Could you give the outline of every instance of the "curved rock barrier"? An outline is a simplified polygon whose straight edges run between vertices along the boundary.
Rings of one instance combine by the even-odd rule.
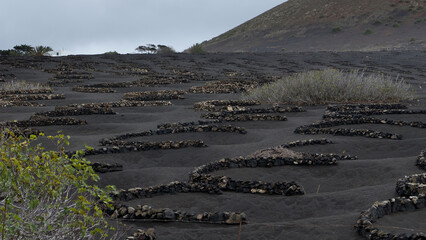
[[[405,178],[398,179],[396,186],[396,192],[401,196],[409,197],[410,196],[417,196],[420,194],[426,195],[426,173],[422,173],[424,174],[416,174],[408,176],[403,177]]]
[[[161,100],[184,99],[183,95],[187,94],[187,92],[180,90],[161,90],[157,91],[151,91],[137,92],[133,92],[125,93],[123,97],[124,100],[142,101],[159,100]]]
[[[138,229],[133,235],[126,238],[128,240],[155,240],[156,238],[155,232],[154,228],[149,228],[146,230]]]
[[[149,198],[160,195],[167,194],[185,193],[194,192],[214,194],[220,194],[224,191],[228,191],[246,193],[257,194],[280,195],[290,196],[295,195],[303,195],[304,193],[303,188],[295,182],[283,182],[269,183],[258,181],[237,181],[225,176],[199,175],[191,179],[191,182],[180,182],[176,181],[168,184],[164,184],[142,188],[137,187],[126,190],[121,190],[116,194],[112,195],[114,200],[125,201],[129,201],[134,199]]]
[[[95,103],[79,104],[72,104],[65,106],[64,107],[77,108],[109,108],[130,107],[134,107],[155,106],[166,106],[171,105],[173,104],[169,101],[134,101],[120,100],[122,101],[112,102]],[[58,108],[62,108],[62,107],[58,107]]]
[[[54,80],[49,80],[47,83],[49,86],[62,87],[66,85],[66,84],[75,83],[81,83],[85,82],[81,79],[56,79]]]
[[[110,108],[103,107],[99,106],[95,106],[81,105],[76,107],[64,106],[57,106],[54,111],[48,111],[35,113],[36,116],[57,117],[66,116],[89,115],[112,115],[117,113]]]
[[[323,145],[330,144],[334,143],[332,141],[325,138],[320,138],[322,139],[314,139],[302,140],[292,141],[279,146],[281,147],[288,148],[298,147],[300,146],[319,145]]]
[[[383,201],[374,203],[369,209],[363,211],[356,222],[355,228],[359,234],[367,239],[387,240],[390,239],[426,239],[426,234],[421,232],[411,234],[403,233],[397,234],[385,232],[373,226],[373,223],[377,221],[378,219],[391,214],[400,212],[411,211],[424,208],[426,207],[426,173],[421,174],[416,174],[399,179],[396,185],[396,191],[400,196]],[[425,153],[423,150],[417,159],[424,159]],[[424,169],[420,164],[419,167]]]
[[[379,110],[400,109],[407,109],[407,106],[403,104],[395,103],[389,103],[391,104],[385,103],[379,103],[377,104],[353,104],[335,105],[331,105],[327,106],[327,110],[330,111],[342,112],[345,111],[366,110]]]
[[[163,221],[186,222],[212,223],[219,224],[229,224],[234,225],[236,224],[247,223],[247,218],[245,213],[231,212],[207,212],[195,214],[194,213],[177,210],[173,210],[168,208],[163,208],[155,209],[150,206],[146,205],[138,205],[135,207],[131,207],[120,203],[115,203],[112,208],[107,208],[104,210],[111,218],[116,219],[137,219],[155,221]]]
[[[111,138],[105,138],[100,141],[100,145],[122,144],[126,143],[121,141],[132,138],[156,135],[174,134],[176,133],[199,132],[225,132],[243,134],[247,133],[245,129],[241,127],[229,125],[214,125],[216,124],[210,125],[209,124],[203,125],[195,125],[195,122],[191,122],[189,123],[167,123],[158,125],[158,129],[153,131],[153,130],[146,131],[135,133],[129,133],[121,135]],[[204,121],[200,121],[201,124]]]
[[[93,168],[93,170],[96,172],[103,173],[110,172],[121,171],[123,170],[123,166],[120,164],[115,163],[115,164],[102,163],[96,162],[94,162],[89,165]]]
[[[204,101],[195,103],[193,108],[195,109],[193,110],[204,111],[217,111],[216,108],[218,106],[247,106],[260,105],[260,102],[255,101],[251,100],[210,100],[208,101]]]
[[[216,119],[212,120],[201,120],[189,122],[166,123],[158,124],[157,127],[158,129],[165,128],[171,128],[187,126],[202,125],[206,125],[210,124],[221,123],[221,121],[220,121]]]
[[[253,81],[214,81],[212,82],[208,82],[203,86],[196,86],[190,87],[189,92],[194,93],[212,94],[231,93],[245,92],[258,86],[258,83]]]
[[[84,120],[67,117],[54,118],[50,117],[40,116],[31,116],[29,120],[24,120],[9,122],[4,122],[0,123],[0,125],[7,126],[14,126],[22,128],[25,128],[37,126],[41,126],[62,125],[85,125],[88,123]]]
[[[76,86],[72,88],[72,90],[77,92],[94,93],[115,93],[116,91],[111,88],[100,88],[85,86]]]
[[[216,171],[221,170],[233,168],[246,168],[267,167],[271,167],[289,165],[335,165],[340,160],[354,160],[358,158],[354,156],[341,155],[335,154],[318,154],[302,153],[302,158],[282,157],[269,158],[253,157],[246,158],[244,157],[230,158],[226,158],[197,167],[192,171],[190,175],[190,179],[198,177],[199,175],[206,174]]]
[[[374,117],[367,117],[367,115],[399,114],[426,114],[426,110],[408,110],[406,106],[402,104],[349,104],[345,105],[329,105],[323,117],[325,120],[308,125],[301,126],[295,129],[294,133],[307,134],[329,134],[347,136],[364,136],[372,138],[382,138],[398,140],[402,139],[402,135],[365,129],[339,128],[330,128],[342,125],[367,124],[385,124],[397,126],[407,126],[419,128],[425,128],[426,124],[422,122],[409,122],[394,120],[382,119]]]
[[[48,94],[53,93],[53,90],[51,89],[33,89],[31,90],[0,90],[0,97],[8,95],[29,94]]]
[[[4,107],[21,106],[29,106],[36,107],[45,106],[45,104],[35,102],[19,101],[8,101],[0,100],[0,107]]]
[[[426,170],[426,149],[424,149],[419,155],[417,158],[417,162],[416,165],[421,168],[421,169]]]
[[[37,129],[27,128],[23,128],[15,126],[7,126],[3,123],[0,123],[0,130],[3,131],[5,127],[6,128],[13,133],[18,136],[23,136],[27,138],[28,138],[32,135],[39,136],[43,131]]]
[[[407,126],[419,128],[426,128],[426,123],[418,122],[409,122],[397,120],[393,120],[383,119],[372,117],[365,117],[362,115],[346,115],[332,116],[334,117],[324,115],[323,117],[324,119],[328,119],[331,124],[343,125],[358,124],[383,124],[399,126]]]
[[[382,138],[387,139],[400,140],[402,139],[402,135],[396,134],[377,131],[374,131],[366,129],[341,128],[334,128],[336,129],[326,128],[312,127],[312,125],[307,125],[296,128],[294,132],[300,134],[328,134],[344,136],[365,136],[371,138]],[[321,124],[316,124],[313,126],[321,126]],[[323,126],[327,126],[327,122],[322,122],[326,125]]]
[[[235,121],[287,121],[287,117],[280,115],[255,114],[232,114],[226,113],[214,112],[212,113],[206,113],[201,115],[202,118],[209,119],[218,119],[224,121],[232,122]]]
[[[65,94],[36,94],[22,95],[18,95],[14,94],[16,95],[5,95],[0,97],[5,100],[16,101],[25,101],[44,100],[64,99],[65,99]]]
[[[281,195],[289,196],[298,195],[303,195],[304,193],[303,187],[298,184],[294,182],[280,182],[270,183],[258,181],[248,181],[234,180],[229,177],[223,176],[199,175],[191,177],[191,181],[197,183],[202,183],[208,186],[213,186],[221,191],[227,191],[247,193],[256,194]]]
[[[176,149],[190,147],[207,147],[202,140],[189,140],[187,141],[172,141],[150,142],[125,142],[115,145],[108,147],[102,147],[102,148],[86,150],[85,152],[85,156],[92,155],[106,154],[121,153],[132,152],[145,151],[161,149]]]

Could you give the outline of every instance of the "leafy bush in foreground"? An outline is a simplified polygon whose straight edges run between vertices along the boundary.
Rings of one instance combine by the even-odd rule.
[[[357,70],[349,72],[345,72],[334,69],[327,69],[320,71],[311,71],[295,74],[272,83],[269,83],[248,92],[243,98],[250,100],[255,100],[268,103],[299,104],[306,105],[336,103],[398,102],[406,100],[413,100],[414,96],[410,86],[401,79],[381,74],[368,74],[362,71]]]
[[[108,237],[106,234],[110,229],[98,204],[100,202],[108,203],[112,202],[106,191],[113,191],[113,187],[109,186],[104,190],[93,184],[100,179],[85,160],[78,153],[69,158],[63,147],[68,144],[68,138],[61,134],[47,137],[58,147],[59,151],[45,151],[41,145],[36,143],[37,137],[33,135],[28,139],[18,135],[7,129],[0,129],[0,150],[1,154],[0,169],[0,225],[1,239],[104,239]]]

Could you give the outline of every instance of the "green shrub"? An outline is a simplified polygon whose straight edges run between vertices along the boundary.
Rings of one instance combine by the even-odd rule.
[[[334,33],[338,33],[342,31],[342,28],[340,27],[336,27],[332,28],[331,32]]]
[[[107,51],[109,52],[105,52],[104,55],[118,55],[120,54],[116,51]]]
[[[366,29],[364,33],[364,35],[368,35],[373,33],[373,31],[369,29]]]
[[[400,26],[400,24],[399,23],[395,23],[391,26],[395,28],[401,27]]]
[[[85,159],[81,158],[82,151],[78,152],[72,156],[68,156],[63,148],[68,144],[68,138],[61,134],[47,137],[56,145],[59,151],[47,151],[36,141],[38,137],[33,135],[29,138],[22,137],[7,129],[1,129],[0,134],[0,191],[1,195],[0,204],[0,228],[2,239],[37,239],[41,240],[54,239],[107,239],[107,232],[111,230],[98,203],[110,204],[111,200],[107,192],[115,189],[109,185],[105,190],[95,185],[99,178]],[[119,236],[109,236],[113,238]]]
[[[201,44],[197,43],[195,44],[188,49],[187,50],[188,53],[193,54],[201,54],[206,53],[203,48]]]
[[[345,72],[334,69],[327,69],[320,71],[311,71],[295,74],[272,83],[265,84],[265,85],[250,91],[242,98],[249,100],[254,100],[266,103],[273,103],[294,104],[309,105],[335,103],[360,103],[383,102],[397,102],[405,100],[411,100],[414,98],[410,85],[406,84],[403,80],[380,74],[368,74],[362,71],[357,71]]]
[[[377,20],[373,22],[373,25],[379,25],[383,23],[379,20]]]

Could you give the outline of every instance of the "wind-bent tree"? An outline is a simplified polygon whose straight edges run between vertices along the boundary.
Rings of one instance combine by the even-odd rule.
[[[31,46],[26,44],[20,44],[22,45],[17,45],[13,47],[14,50],[18,53],[20,54],[18,55],[29,55],[30,53],[34,51],[34,47]]]

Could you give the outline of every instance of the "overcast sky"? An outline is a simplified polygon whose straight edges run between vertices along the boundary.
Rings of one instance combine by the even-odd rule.
[[[18,44],[41,45],[50,46],[55,50],[65,50],[65,53],[74,54],[90,54],[103,53],[107,51],[117,51],[121,53],[132,53],[137,46],[149,43],[169,45],[178,51],[182,51],[193,44],[208,40],[286,1],[284,0],[0,0],[0,49],[8,49]]]

